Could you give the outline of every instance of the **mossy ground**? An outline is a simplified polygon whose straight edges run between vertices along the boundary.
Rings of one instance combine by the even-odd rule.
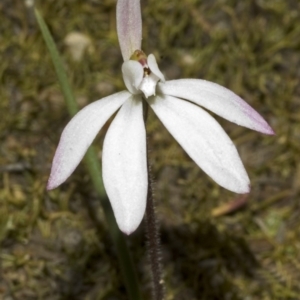
[[[167,299],[189,300],[204,299],[272,300],[300,299],[300,163],[299,159],[300,143],[300,4],[298,0],[212,0],[157,1],[142,1],[143,29],[143,51],[156,54],[161,69],[168,79],[185,78],[200,78],[216,82],[236,92],[263,115],[275,130],[276,136],[266,136],[235,125],[216,117],[236,144],[252,183],[251,193],[244,198],[220,188],[194,164],[151,112],[148,124],[150,155],[154,177],[158,216],[161,225],[162,255]],[[67,111],[50,58],[32,12],[23,1],[1,0],[0,6],[0,216],[1,266],[0,298],[21,300],[38,299],[126,299],[118,264],[97,196],[84,168],[81,164],[68,181],[59,188],[51,192],[45,190],[52,158],[62,130],[70,118]],[[107,95],[124,89],[121,72],[122,59],[115,32],[115,0],[45,0],[37,3],[63,56],[66,68],[77,99],[81,106]],[[146,299],[150,298],[150,287],[144,238],[144,228],[143,224],[128,240]],[[90,37],[91,44],[80,61],[74,61],[64,42],[67,35],[74,30]],[[100,156],[105,130],[102,130],[94,143]]]

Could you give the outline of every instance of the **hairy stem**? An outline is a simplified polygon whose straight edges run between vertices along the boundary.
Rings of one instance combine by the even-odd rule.
[[[164,290],[162,276],[161,260],[160,245],[160,240],[159,236],[158,227],[153,199],[153,194],[150,175],[148,176],[149,180],[148,195],[147,199],[146,214],[146,225],[147,239],[148,253],[151,267],[152,279],[152,289],[153,287],[152,294],[154,300],[162,300],[164,297]],[[148,174],[149,174],[149,164],[148,166]]]
[[[146,220],[146,227],[147,245],[150,264],[152,279],[152,294],[153,300],[164,300],[164,289],[162,277],[161,257],[160,246],[160,240],[156,215],[153,196],[153,191],[152,184],[153,182],[151,174],[151,168],[149,162],[149,151],[147,148],[147,158],[148,180],[148,189],[147,200],[145,222]],[[148,113],[148,106],[145,102],[144,116],[145,124],[147,119]],[[148,149],[148,142],[147,147]]]

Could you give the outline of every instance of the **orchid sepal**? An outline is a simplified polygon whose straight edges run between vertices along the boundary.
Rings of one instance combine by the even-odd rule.
[[[140,0],[118,0],[117,3],[116,14],[117,12],[117,30],[121,51],[124,61],[129,60],[134,51],[141,48],[142,34],[142,24],[140,4]]]

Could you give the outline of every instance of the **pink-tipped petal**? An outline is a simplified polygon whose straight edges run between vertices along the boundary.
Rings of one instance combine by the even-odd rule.
[[[205,108],[230,121],[242,126],[270,135],[274,134],[273,130],[258,112],[257,112],[241,98],[226,88],[212,82],[198,79],[182,79],[178,80],[167,81],[166,83],[160,83],[159,86],[161,93],[189,100],[190,101]]]
[[[143,110],[141,96],[132,96],[132,98],[125,102],[110,126],[104,140],[102,161],[103,171],[103,180],[107,194],[112,206],[117,223],[121,231],[127,234],[132,233],[139,225],[144,215],[146,204],[148,183],[147,174],[146,151],[146,135],[143,117]]]
[[[140,0],[118,0],[117,5],[117,30],[119,42],[122,54],[124,61],[128,60],[135,50],[141,50],[142,30],[142,22],[141,15]]]
[[[148,102],[161,121],[181,146],[200,168],[221,186],[231,191],[238,193],[248,193],[250,184],[248,176],[241,161],[238,153],[234,145],[228,136],[216,120],[200,107],[186,101],[169,96],[160,97],[160,95],[155,97],[149,98]]]
[[[139,87],[143,79],[144,71],[142,66],[139,62],[131,60],[124,62],[122,66],[123,79],[126,86],[129,91],[133,94],[138,94],[142,92],[140,90],[139,92]]]
[[[105,123],[112,115],[131,95],[126,90],[94,102],[90,104],[77,113],[66,126],[62,134],[53,160],[51,172],[48,182],[47,189],[50,190],[56,188],[66,180],[73,172],[82,159],[88,148],[91,144],[99,131]]]

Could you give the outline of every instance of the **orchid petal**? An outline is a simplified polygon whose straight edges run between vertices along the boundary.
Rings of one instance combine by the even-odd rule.
[[[139,62],[131,60],[124,62],[122,66],[123,79],[126,86],[129,91],[133,94],[140,94],[139,87],[143,79],[144,71],[143,67],[142,66]]]
[[[110,126],[104,140],[102,161],[103,169],[103,179],[106,191],[109,198],[120,230],[127,234],[133,232],[139,225],[144,215],[146,203],[148,183],[147,176],[146,147],[146,136],[145,127],[143,119],[143,109],[141,96],[134,96],[125,102]]]
[[[165,82],[165,78],[164,76],[158,67],[155,56],[152,54],[150,54],[147,59],[148,66],[152,73],[158,77],[162,82]]]
[[[104,124],[112,115],[131,95],[128,91],[123,91],[94,102],[90,104],[77,113],[66,126],[62,134],[53,160],[51,172],[47,187],[48,190],[54,189],[64,182],[73,172],[81,160],[97,134]]]
[[[264,119],[254,109],[238,96],[226,88],[212,82],[196,79],[182,79],[169,81],[163,84],[159,84],[159,87],[162,93],[168,95],[181,98],[186,99],[210,110],[220,116],[230,121],[242,126],[270,135],[274,134],[274,132]]]
[[[117,5],[117,30],[119,42],[122,54],[124,61],[128,60],[135,50],[141,49],[142,31],[142,22],[141,15],[140,0],[118,0]]]
[[[160,95],[155,97],[149,98],[148,102],[161,121],[178,142],[199,167],[220,185],[227,189],[237,193],[245,193],[249,192],[249,178],[240,159],[239,155],[234,145],[226,133],[213,117],[210,116],[206,111],[195,105],[186,101],[169,96],[160,97]]]

